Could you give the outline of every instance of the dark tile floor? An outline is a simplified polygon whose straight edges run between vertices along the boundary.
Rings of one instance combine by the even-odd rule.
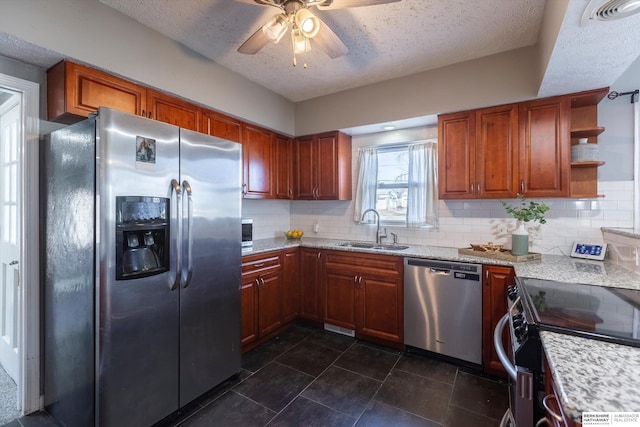
[[[242,372],[219,386],[177,418],[163,422],[162,427],[248,426],[451,426],[497,426],[509,404],[508,387],[506,383],[445,362],[423,356],[400,352],[359,341],[342,335],[295,325],[271,340],[243,356]],[[8,426],[31,425],[24,417]],[[37,427],[47,427],[55,424],[37,422]]]

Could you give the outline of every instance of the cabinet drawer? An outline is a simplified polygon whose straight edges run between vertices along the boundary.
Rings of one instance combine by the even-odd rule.
[[[265,272],[274,269],[279,269],[281,266],[279,253],[272,253],[268,254],[261,254],[246,256],[242,258],[242,275],[256,272]]]
[[[357,271],[361,274],[389,277],[398,277],[402,275],[403,270],[401,257],[387,255],[367,254],[356,254],[352,252],[347,253],[340,251],[326,251],[325,268],[330,269],[343,269],[347,268],[353,270],[355,266]]]

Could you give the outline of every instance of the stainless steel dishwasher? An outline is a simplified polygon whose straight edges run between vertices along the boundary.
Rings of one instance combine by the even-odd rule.
[[[406,345],[451,357],[478,365],[482,364],[482,265],[476,264],[409,258],[405,258],[404,267],[404,336]]]

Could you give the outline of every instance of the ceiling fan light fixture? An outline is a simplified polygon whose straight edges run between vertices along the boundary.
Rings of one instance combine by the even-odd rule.
[[[303,35],[307,38],[311,38],[315,37],[318,33],[320,29],[320,22],[318,18],[314,15],[307,8],[298,10],[295,14],[294,20],[297,27]]]
[[[289,26],[289,22],[285,14],[281,14],[276,15],[264,25],[262,29],[267,38],[274,43],[278,43],[282,38],[287,31]]]
[[[293,29],[291,35],[292,33],[292,38],[294,54],[301,54],[310,51],[311,48],[309,40],[299,29]]]

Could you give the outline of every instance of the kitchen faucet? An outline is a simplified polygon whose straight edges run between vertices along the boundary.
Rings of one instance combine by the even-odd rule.
[[[381,234],[380,229],[380,218],[379,214],[376,209],[371,208],[366,210],[363,212],[360,222],[364,221],[364,219],[365,215],[369,212],[373,212],[375,214],[376,218],[376,244],[380,244],[383,238],[387,238],[386,229],[385,227],[384,234]]]

